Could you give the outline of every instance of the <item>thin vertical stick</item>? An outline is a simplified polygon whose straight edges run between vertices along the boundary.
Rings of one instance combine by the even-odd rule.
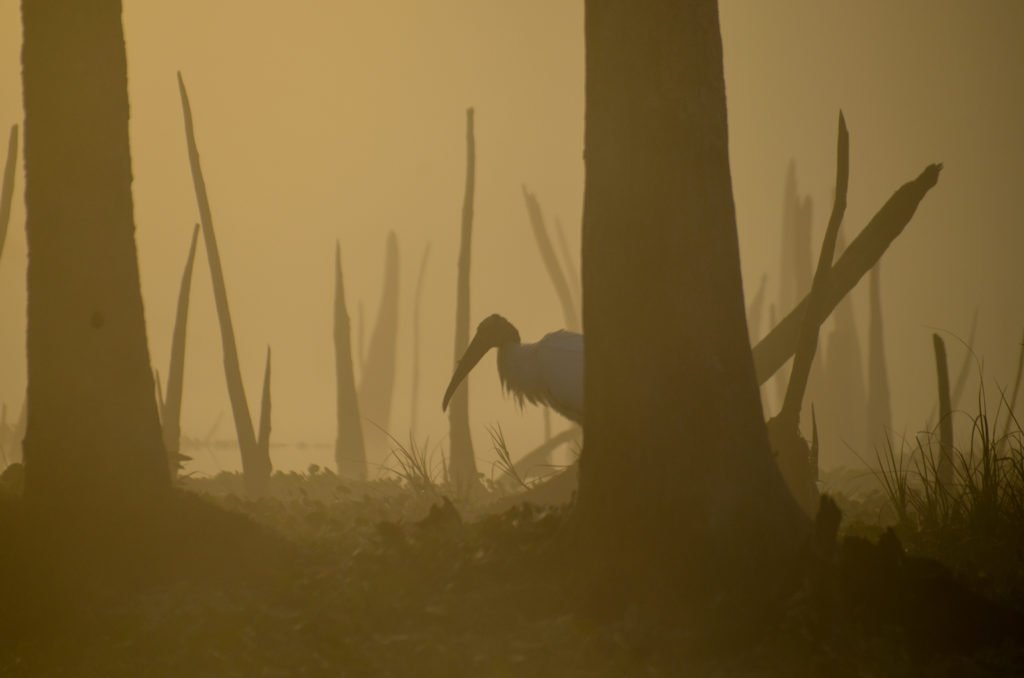
[[[947,357],[945,346],[941,337],[937,334],[933,334],[933,340],[938,380],[940,443],[940,457],[937,468],[938,481],[941,488],[948,491],[952,485],[953,471],[952,459],[953,449],[953,429]]]
[[[467,154],[466,176],[462,217],[457,280],[454,352],[454,364],[457,365],[469,342],[470,320],[470,272],[475,170],[474,112],[471,107],[466,113],[466,132]],[[468,398],[469,384],[465,383],[451,398],[449,410],[450,446],[450,470],[457,492],[468,494],[477,482],[477,470],[470,432]]]
[[[0,258],[1,260],[12,206],[18,145],[18,125],[12,125],[9,138],[8,150],[2,182],[0,186]]]
[[[410,431],[415,435],[417,423],[420,370],[420,321],[423,284],[430,251],[430,243],[426,244],[422,257],[418,276],[414,300],[412,377],[411,396]]]

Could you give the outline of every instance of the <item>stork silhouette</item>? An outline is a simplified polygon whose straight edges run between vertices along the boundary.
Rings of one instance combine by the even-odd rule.
[[[442,410],[446,409],[451,396],[472,369],[491,348],[497,348],[497,362],[499,378],[506,392],[512,392],[521,407],[526,400],[533,404],[547,405],[570,420],[582,425],[584,416],[583,397],[583,336],[578,333],[561,330],[549,333],[535,343],[522,343],[517,329],[502,316],[495,314],[484,319],[478,326],[476,333],[456,367],[443,399]]]

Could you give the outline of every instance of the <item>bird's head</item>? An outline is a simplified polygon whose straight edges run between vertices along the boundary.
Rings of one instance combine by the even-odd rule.
[[[443,399],[442,410],[446,410],[448,403],[458,386],[490,348],[498,347],[508,344],[520,344],[520,336],[515,327],[503,317],[496,313],[484,319],[478,326],[476,333],[456,367]]]

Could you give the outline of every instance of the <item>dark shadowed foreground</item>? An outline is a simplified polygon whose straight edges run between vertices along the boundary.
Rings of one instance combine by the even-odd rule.
[[[348,485],[329,473],[273,475],[271,496],[255,501],[239,499],[243,483],[236,475],[186,483],[191,489],[211,493],[206,499],[178,490],[154,506],[84,524],[75,515],[34,516],[16,495],[18,480],[16,469],[5,474],[0,514],[0,675],[292,676],[383,675],[586,676],[673,675],[686,670],[701,675],[951,675],[1005,675],[1024,666],[1024,645],[1013,635],[1024,598],[1019,571],[1015,595],[1002,589],[1000,605],[975,592],[986,587],[984,573],[966,568],[955,577],[939,563],[906,554],[892,532],[878,540],[846,535],[830,552],[830,520],[819,525],[824,538],[806,554],[795,594],[780,602],[777,617],[749,638],[723,636],[737,610],[724,607],[719,618],[681,616],[672,626],[656,622],[633,609],[611,618],[580,614],[580,566],[563,546],[567,511],[519,507],[498,515],[466,520],[434,490],[414,491],[391,481]],[[850,512],[877,515],[877,508],[842,499]]]

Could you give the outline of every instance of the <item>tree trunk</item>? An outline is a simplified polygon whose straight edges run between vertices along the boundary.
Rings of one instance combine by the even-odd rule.
[[[708,593],[708,578],[742,589],[754,569],[772,572],[792,554],[808,525],[784,486],[769,449],[746,325],[728,155],[725,89],[717,4],[712,0],[687,2],[652,0],[641,2],[587,0],[585,21],[586,67],[585,194],[583,224],[583,259],[586,401],[585,445],[581,461],[578,511],[583,547],[598,550],[604,580],[614,588],[639,584],[658,595]]]
[[[363,423],[362,431],[366,458],[370,465],[382,465],[387,458],[390,447],[389,430],[396,370],[399,294],[399,253],[397,237],[394,232],[389,232],[386,243],[386,252],[382,293],[376,321],[364,364],[358,390],[359,410]]]
[[[24,31],[23,58],[28,269],[28,424],[24,443],[27,495],[42,502],[65,503],[87,494],[108,499],[134,490],[141,495],[169,485],[146,337],[134,235],[129,146],[126,60],[120,0],[26,2],[22,4]]]
[[[475,145],[473,108],[466,111],[467,164],[460,238],[457,280],[454,349],[454,365],[457,366],[469,343],[470,325],[470,273],[475,173]],[[468,397],[469,385],[468,380],[452,396],[449,408],[450,471],[452,482],[459,494],[466,495],[473,491],[479,482],[469,424],[469,402]]]
[[[867,430],[865,436],[866,442],[870,447],[863,456],[869,460],[876,458],[873,452],[883,450],[888,436],[892,433],[892,421],[887,363],[885,353],[884,330],[880,288],[880,263],[875,265],[870,274],[869,299],[869,340],[867,406]]]
[[[339,475],[345,479],[367,480],[367,467],[363,433],[353,367],[350,324],[346,305],[340,255],[340,243],[336,243],[335,255],[334,334],[336,378],[336,415],[337,431],[335,449],[336,468]]]

